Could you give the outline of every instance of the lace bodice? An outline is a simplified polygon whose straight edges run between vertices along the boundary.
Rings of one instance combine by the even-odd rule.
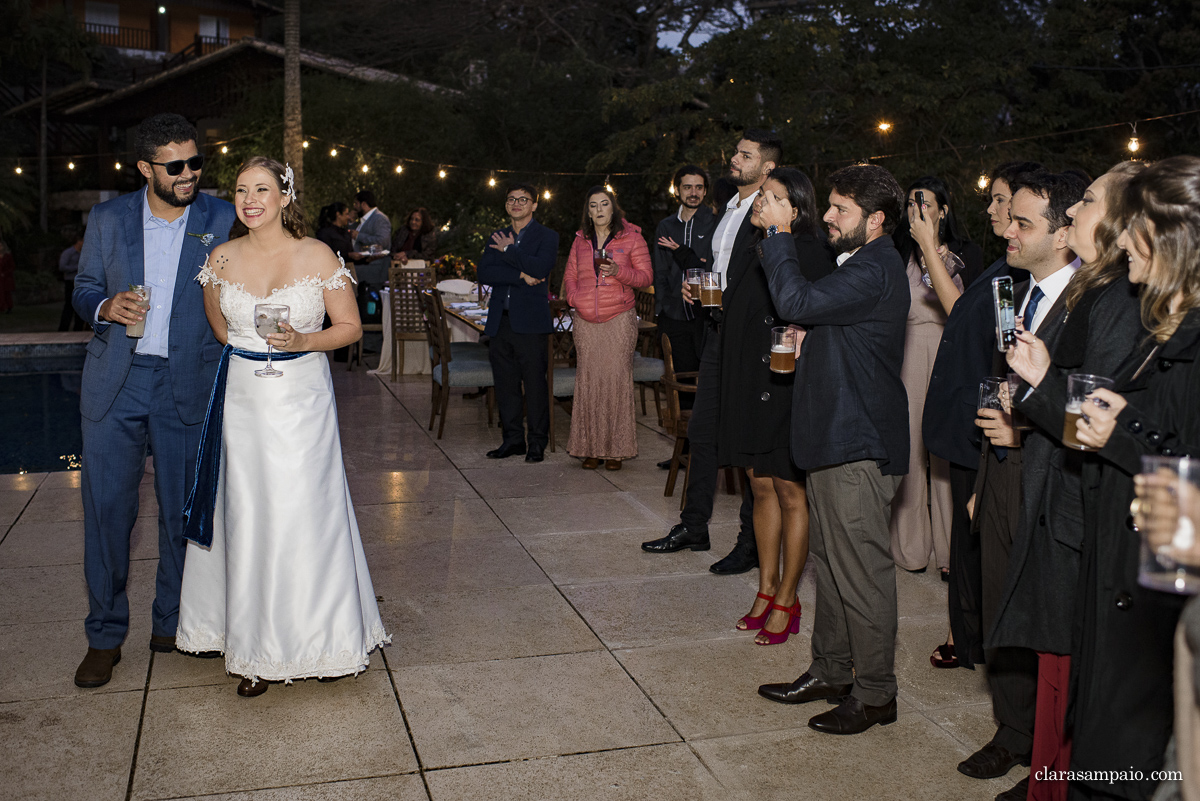
[[[288,305],[290,314],[289,321],[293,328],[302,333],[312,333],[321,330],[325,314],[324,289],[343,289],[351,274],[343,263],[328,279],[322,280],[314,276],[303,277],[284,287],[273,290],[269,297],[258,297],[246,291],[243,284],[230,282],[217,275],[206,261],[196,279],[204,287],[211,282],[221,287],[220,301],[221,309],[227,323],[229,344],[242,349],[266,352],[266,342],[256,334],[254,322],[254,306],[260,303],[272,303]]]

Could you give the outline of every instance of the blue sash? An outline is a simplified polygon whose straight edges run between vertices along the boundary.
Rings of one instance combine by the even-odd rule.
[[[213,535],[213,520],[218,482],[223,435],[223,414],[230,356],[235,355],[253,361],[267,362],[268,354],[239,349],[227,344],[223,349],[201,433],[194,483],[183,512],[184,538],[205,547],[211,547]],[[272,361],[289,361],[307,355],[311,352],[276,352],[271,355]]]

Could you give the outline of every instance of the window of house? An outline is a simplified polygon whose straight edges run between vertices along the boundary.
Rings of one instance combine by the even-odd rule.
[[[228,40],[229,36],[229,19],[225,18],[203,15],[199,15],[199,35],[206,38],[221,40]]]
[[[115,3],[95,2],[89,0],[85,4],[85,24],[90,25],[97,25],[118,27],[120,22],[119,5]]]

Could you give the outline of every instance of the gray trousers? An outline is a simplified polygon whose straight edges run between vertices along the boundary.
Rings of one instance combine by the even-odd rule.
[[[889,530],[890,507],[903,476],[883,476],[874,461],[864,460],[809,470],[806,479],[809,507],[810,559],[815,570],[816,594],[810,675],[831,684],[854,684],[852,694],[867,706],[881,706],[896,697],[897,685],[893,667],[897,620],[895,570]]]

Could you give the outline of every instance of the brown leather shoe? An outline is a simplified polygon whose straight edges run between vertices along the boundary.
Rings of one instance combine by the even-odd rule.
[[[82,688],[95,688],[105,685],[111,680],[113,667],[120,661],[121,656],[120,647],[112,649],[97,649],[89,647],[87,653],[77,669],[74,680],[75,684]]]
[[[584,459],[582,463],[583,469],[595,470],[601,465],[601,460],[597,458],[593,458],[589,457]]]
[[[243,678],[239,684],[237,690],[237,694],[242,697],[250,698],[259,696],[266,692],[269,686],[266,681],[260,679],[256,681],[249,678]]]
[[[606,470],[611,471],[616,471],[620,470],[622,464],[621,460],[615,459],[608,459],[605,463]]]
[[[159,653],[170,653],[174,651],[176,647],[176,640],[175,636],[169,636],[151,635],[149,646],[150,650]]]

